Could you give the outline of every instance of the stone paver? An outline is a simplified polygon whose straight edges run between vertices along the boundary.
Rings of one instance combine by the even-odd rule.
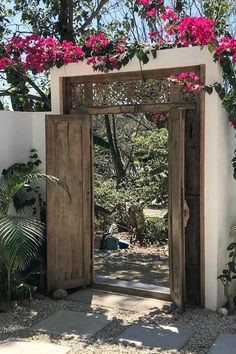
[[[236,352],[236,334],[232,334],[222,333],[217,336],[217,337],[208,354],[235,354]]]
[[[130,344],[138,346],[157,348],[164,350],[179,350],[185,346],[193,334],[194,332],[190,329],[179,329],[175,327],[169,326],[157,326],[145,324],[139,324],[133,325],[128,328],[122,333],[117,337],[117,341],[124,344]]]
[[[127,295],[108,292],[100,290],[92,289],[83,289],[85,290],[80,290],[68,296],[67,299],[73,301],[86,303],[92,305],[110,307],[120,309],[130,310],[136,312],[142,312],[146,313],[157,310],[157,309],[162,310],[166,310],[171,307],[172,304],[169,302],[152,299],[147,299],[140,297]]]
[[[104,306],[116,308],[121,309],[129,310],[140,302],[140,298],[138,297],[106,292],[100,290],[86,289],[85,290],[81,290],[74,293],[68,296],[67,299],[69,300],[87,303],[88,304],[100,306]]]
[[[101,314],[95,314],[64,310],[61,310],[30,328],[35,331],[35,330],[46,332],[50,334],[54,334],[63,336],[70,335],[77,335],[82,338],[86,338],[94,335],[108,324],[110,321],[105,315]]]
[[[149,299],[143,298],[145,299],[141,299],[136,305],[131,308],[132,311],[143,313],[148,313],[153,312],[157,310],[168,312],[172,309],[173,305],[171,302],[164,301],[160,300],[153,299]]]
[[[71,348],[66,347],[53,344],[34,341],[27,342],[13,341],[9,341],[0,345],[0,353],[3,354],[33,354],[31,353],[38,354],[64,354],[68,353],[71,349]]]

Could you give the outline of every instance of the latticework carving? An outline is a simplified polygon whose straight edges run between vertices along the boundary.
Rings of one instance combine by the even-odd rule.
[[[145,80],[110,81],[108,82],[96,82],[92,83],[88,86],[91,91],[89,103],[86,96],[87,92],[85,87],[86,83],[74,83],[71,85],[72,103],[72,108],[75,109],[81,107],[108,107],[112,106],[157,104],[170,102],[175,103],[190,101],[195,102],[195,93],[183,92],[179,85],[172,79],[147,79]]]

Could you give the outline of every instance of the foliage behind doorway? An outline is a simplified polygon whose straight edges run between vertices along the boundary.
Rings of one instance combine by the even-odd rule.
[[[135,240],[145,244],[154,243],[166,240],[167,234],[166,219],[162,219],[150,218],[144,219],[143,211],[144,207],[150,206],[154,206],[159,209],[167,209],[167,196],[168,164],[167,158],[168,150],[167,146],[168,144],[167,115],[159,114],[135,114],[98,116],[94,117],[94,124],[93,128],[94,136],[95,157],[94,161],[95,171],[95,183],[96,223],[97,229],[101,229],[105,231],[111,223],[116,223],[120,231],[128,231],[133,235]]]

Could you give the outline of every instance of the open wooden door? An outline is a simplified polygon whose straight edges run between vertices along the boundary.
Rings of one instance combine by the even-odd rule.
[[[93,209],[92,182],[92,160],[91,137],[91,116],[80,114],[71,114],[69,115],[50,115],[46,116],[46,147],[47,173],[59,178],[68,185],[71,197],[71,202],[65,191],[61,188],[51,183],[47,184],[47,277],[48,291],[52,291],[59,288],[67,289],[74,288],[91,284],[92,280]]]
[[[185,129],[185,111],[181,109],[170,111],[169,118],[169,153],[168,158],[169,172],[168,176],[169,182],[168,190],[169,196],[168,200],[169,208],[169,245],[170,285],[171,297],[181,311],[185,310],[186,302],[185,266],[185,243],[184,220],[184,179],[185,143],[184,139]]]

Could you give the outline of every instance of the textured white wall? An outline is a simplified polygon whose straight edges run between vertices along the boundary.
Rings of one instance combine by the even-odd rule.
[[[33,147],[37,149],[40,158],[42,162],[42,170],[46,172],[46,153],[45,132],[45,115],[48,113],[42,112],[34,112],[32,115],[32,133]]]
[[[28,112],[22,112],[0,111],[0,172],[4,169],[15,163],[28,161],[29,153],[31,148],[36,148],[43,163],[43,170],[45,167],[45,134],[44,130],[45,122],[45,113],[43,112],[34,113]]]
[[[231,162],[235,141],[233,133],[227,126],[227,119],[218,96],[215,92],[211,95],[206,94],[205,111],[205,192],[204,201],[205,199],[205,307],[214,310],[219,306],[223,304],[225,300],[223,294],[221,283],[216,279],[227,261],[225,249],[229,241],[228,236],[229,229],[236,221],[236,184],[232,177],[232,173]],[[211,84],[217,81],[221,81],[221,72],[218,64],[213,62],[212,57],[207,48],[202,49],[195,47],[193,48],[180,48],[160,51],[155,60],[151,59],[148,64],[143,66],[143,70],[167,68],[205,64],[206,68],[206,84]],[[93,69],[84,62],[80,63],[70,64],[59,69],[51,69],[52,109],[54,113],[60,114],[60,92],[59,77],[91,75],[94,75]],[[120,70],[120,72],[140,71],[140,65],[137,59],[135,59],[125,67]]]

